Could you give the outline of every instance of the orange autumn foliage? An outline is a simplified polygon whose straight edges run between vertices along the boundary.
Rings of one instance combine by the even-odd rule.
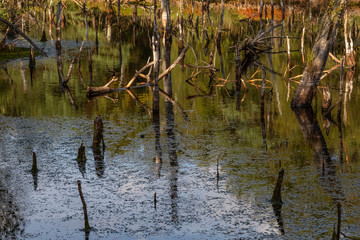
[[[246,9],[244,8],[240,8],[238,11],[239,14],[244,16],[246,18],[252,18],[254,15],[254,20],[259,20],[259,9],[257,8],[247,7]],[[282,13],[281,9],[274,8],[274,20],[279,21],[283,20],[282,19]],[[271,10],[269,7],[267,10],[267,16],[266,16],[265,16],[265,12],[263,9],[263,19],[268,18],[266,19],[270,19],[271,17]],[[289,13],[285,12],[285,18],[289,15],[287,14]]]

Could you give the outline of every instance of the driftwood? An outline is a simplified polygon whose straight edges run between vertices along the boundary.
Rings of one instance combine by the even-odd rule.
[[[36,51],[37,51],[43,56],[47,57],[47,54],[42,51],[30,38],[25,35],[25,33],[24,33],[14,25],[3,18],[0,17],[0,21],[4,23],[13,29],[19,34],[33,46]]]

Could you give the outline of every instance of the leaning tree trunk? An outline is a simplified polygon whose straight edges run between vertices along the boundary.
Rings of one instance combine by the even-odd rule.
[[[304,70],[302,78],[294,96],[291,103],[291,107],[303,107],[310,106],[313,98],[314,93],[319,83],[320,78],[323,72],[329,53],[331,47],[335,39],[338,24],[343,14],[343,11],[346,5],[347,0],[336,0],[331,4],[330,4],[322,19],[322,25],[320,29],[312,51],[313,58]]]

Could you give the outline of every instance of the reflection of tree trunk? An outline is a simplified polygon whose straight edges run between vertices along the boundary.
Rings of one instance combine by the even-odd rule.
[[[272,56],[271,54],[268,54],[268,58],[271,69],[272,77],[274,85],[276,97],[278,109],[280,116],[282,116],[282,111],[281,107],[280,98],[278,87],[277,80],[275,76],[273,67]]]
[[[344,71],[344,59],[342,59],[341,64],[341,72],[339,88],[339,101],[337,114],[337,118],[339,135],[339,151],[340,149],[339,156],[340,156],[339,158],[341,165],[343,162],[343,148],[342,129],[342,124],[341,117],[342,107],[343,89]]]
[[[351,100],[351,96],[353,88],[353,81],[355,73],[356,72],[352,69],[349,69],[346,74],[345,87],[344,102],[344,106],[343,104],[344,111],[343,118],[344,124],[348,124],[349,118],[348,120],[347,107],[347,102]]]
[[[241,69],[240,52],[238,44],[235,49],[236,53],[235,58],[235,67],[236,85],[236,110],[239,110],[240,108],[240,103],[241,85],[241,75],[242,71]]]
[[[178,180],[178,170],[179,166],[177,156],[177,151],[175,135],[174,129],[175,127],[175,122],[173,109],[173,105],[170,101],[166,101],[166,131],[168,139],[167,138],[170,166],[171,167],[170,174],[170,187],[171,209],[171,219],[174,223],[178,224],[178,186],[177,188]]]
[[[328,8],[323,17],[321,22],[322,22],[319,32],[312,51],[313,59],[305,69],[301,80],[291,104],[292,107],[297,107],[310,106],[315,92],[324,69],[329,53],[331,47],[335,39],[338,24],[342,16],[347,0],[335,0],[332,6]]]
[[[102,118],[103,117],[99,116],[95,118],[94,123],[94,127],[93,144],[92,146],[93,150],[95,167],[96,173],[98,177],[102,177],[105,171],[104,156],[105,147],[103,135],[103,125]]]
[[[22,60],[21,62],[20,60],[20,66],[21,74],[23,81],[23,86],[24,92],[27,92],[28,90],[28,85],[27,80],[25,74],[25,70],[23,64]]]
[[[273,210],[279,226],[281,233],[284,234],[284,229],[282,215],[281,216],[282,204],[283,204],[281,196],[281,191],[283,180],[284,173],[284,169],[280,169],[282,170],[280,171],[273,194],[271,201],[272,203]]]
[[[329,133],[331,125],[331,114],[330,109],[332,101],[330,89],[329,84],[327,84],[327,87],[322,90],[323,96],[321,110],[322,110],[323,124],[323,128],[325,131],[327,136]]]
[[[322,133],[315,114],[311,108],[295,108],[294,112],[299,123],[301,129],[307,141],[312,148],[314,153],[315,159],[315,163],[317,167],[321,172],[322,177],[320,179],[323,184],[325,189],[329,191],[332,196],[335,203],[337,203],[342,200],[342,193],[341,186],[337,178],[336,173],[335,165],[329,154],[326,142]]]
[[[83,177],[84,177],[84,176],[86,172],[86,163],[87,159],[86,158],[85,147],[82,143],[78,150],[78,154],[76,160],[77,160],[78,168]]]
[[[154,4],[154,10],[153,14],[154,20],[154,28],[152,40],[152,45],[154,64],[154,79],[153,102],[153,123],[155,134],[155,151],[156,155],[155,158],[155,162],[157,165],[156,170],[156,174],[160,177],[160,172],[162,160],[162,152],[160,142],[160,126],[159,103],[159,88],[158,84],[159,76],[159,58],[160,52],[159,33],[157,28],[156,9],[157,11],[156,4],[156,0],[152,3]]]
[[[261,89],[261,112],[261,117],[260,115],[261,125],[262,133],[263,145],[266,151],[267,149],[266,136],[265,119],[265,88],[266,78],[265,80],[266,73],[264,69],[263,70],[262,82]]]

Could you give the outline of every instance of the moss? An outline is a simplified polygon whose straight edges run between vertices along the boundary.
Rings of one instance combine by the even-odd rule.
[[[30,53],[30,49],[28,48],[18,47],[14,47],[10,49],[7,46],[5,49],[1,49],[0,52],[0,61],[12,60],[13,59],[29,57]],[[40,54],[36,52],[35,51],[35,56],[37,56]]]

